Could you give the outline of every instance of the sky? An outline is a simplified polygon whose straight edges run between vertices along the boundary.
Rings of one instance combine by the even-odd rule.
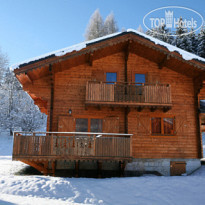
[[[84,41],[85,39],[84,35],[90,18],[93,13],[96,9],[99,9],[102,17],[105,21],[106,16],[113,12],[120,32],[123,29],[137,29],[140,24],[143,27],[143,17],[149,12],[160,7],[171,6],[180,6],[192,9],[200,13],[205,18],[205,0],[0,0],[0,26],[1,30],[0,35],[0,44],[1,52],[7,55],[9,60],[9,65],[15,64],[20,62],[40,55],[76,44]]]

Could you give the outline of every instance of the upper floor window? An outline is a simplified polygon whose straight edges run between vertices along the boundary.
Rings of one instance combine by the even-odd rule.
[[[174,135],[174,118],[172,117],[152,117],[151,120],[151,131],[153,135]]]
[[[117,73],[115,72],[107,72],[106,75],[106,82],[111,83],[117,82]]]
[[[137,74],[136,72],[135,77],[135,85],[137,85],[136,90],[136,94],[141,95],[143,94],[143,89],[144,89],[141,85],[145,83],[145,74]]]
[[[145,82],[145,74],[137,74],[136,72],[135,77],[135,83],[138,84],[144,84]]]

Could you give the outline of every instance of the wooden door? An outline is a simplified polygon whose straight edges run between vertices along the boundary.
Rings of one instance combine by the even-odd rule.
[[[136,118],[137,123],[135,125],[137,130],[136,130],[138,135],[141,136],[149,136],[151,133],[150,118],[151,117],[147,114],[138,114],[137,113]]]
[[[176,128],[175,131],[176,135],[181,136],[186,136],[189,126],[188,127],[187,117],[186,113],[182,113],[181,115],[177,115],[175,119],[175,124]]]
[[[75,130],[75,119],[73,117],[67,116],[59,116],[58,123],[58,132],[74,132]]]
[[[98,81],[96,82],[104,81],[105,78],[105,74],[103,70],[93,70],[92,72],[92,76],[91,77],[92,81]]]
[[[103,122],[103,132],[106,133],[119,133],[119,117],[108,117],[104,119]]]
[[[170,162],[170,175],[173,176],[180,176],[185,173],[186,173],[186,162],[182,161],[178,162],[172,162],[174,161]]]
[[[153,84],[159,84],[160,82],[160,78],[159,73],[150,72],[146,74],[146,83]]]

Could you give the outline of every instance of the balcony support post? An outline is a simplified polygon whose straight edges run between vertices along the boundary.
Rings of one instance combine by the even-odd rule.
[[[131,41],[129,40],[126,47],[124,51],[125,57],[124,71],[125,73],[124,72],[125,78],[125,83],[129,82],[128,81],[127,68],[127,64],[129,56],[130,45]]]
[[[93,64],[93,52],[92,52],[88,54],[86,54],[86,60],[89,66],[92,66]]]
[[[123,161],[119,161],[119,176],[122,177],[124,176],[125,162]]]
[[[161,69],[164,67],[168,59],[169,60],[170,59],[170,55],[166,55],[161,61],[161,62],[158,63],[158,68]]]
[[[79,176],[79,166],[80,162],[81,161],[77,160],[75,162],[75,177],[78,178]]]
[[[52,161],[52,175],[55,176],[56,165],[56,161]]]
[[[101,161],[97,161],[97,166],[98,174],[98,178],[101,178],[102,176],[102,162]]]
[[[129,56],[130,42],[131,44],[130,40],[129,40],[126,47],[124,53],[125,55],[124,64],[125,62],[124,67],[125,83],[129,82],[128,81],[128,77],[127,72],[128,74],[127,68],[127,64]],[[125,133],[128,133],[128,114],[129,112],[128,107],[125,107]],[[125,87],[125,95],[127,95],[127,87]]]

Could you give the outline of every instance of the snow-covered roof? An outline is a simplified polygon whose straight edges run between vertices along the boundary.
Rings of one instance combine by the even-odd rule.
[[[145,34],[133,29],[127,29],[126,31],[120,32],[115,33],[98,38],[91,40],[82,42],[82,43],[77,44],[61,49],[51,52],[32,58],[29,59],[19,63],[15,64],[10,67],[10,70],[18,69],[21,65],[26,64],[40,60],[46,58],[50,56],[62,56],[68,53],[70,53],[74,51],[79,51],[86,47],[87,45],[98,42],[104,40],[120,35],[124,33],[134,33],[147,39],[155,43],[156,44],[166,47],[170,52],[174,52],[175,51],[181,54],[182,58],[186,60],[197,60],[201,61],[205,63],[205,59],[196,55],[191,53],[172,45],[155,38]]]

